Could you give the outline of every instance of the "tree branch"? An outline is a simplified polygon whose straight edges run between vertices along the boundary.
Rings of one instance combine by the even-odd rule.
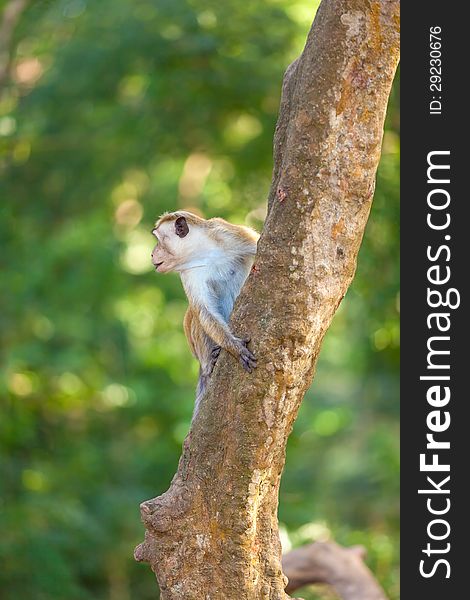
[[[29,0],[10,0],[5,6],[0,23],[0,92],[8,77],[11,59],[11,54],[10,49],[12,36],[18,20],[28,4]]]
[[[333,542],[317,542],[293,550],[287,553],[282,560],[283,571],[289,580],[286,591],[290,593],[308,584],[326,584],[331,586],[342,600],[386,600],[384,593],[363,561],[365,551],[363,547],[359,546],[344,548]]]
[[[254,374],[249,375],[223,351],[183,449],[177,472],[167,493],[141,504],[141,514],[146,528],[145,541],[136,548],[135,559],[149,562],[156,573],[163,600],[218,599],[286,599],[277,520],[278,489],[284,464],[286,443],[303,396],[312,380],[322,339],[353,277],[358,252],[371,205],[383,131],[386,106],[398,59],[399,0],[323,0],[300,58],[286,71],[280,115],[274,142],[274,170],[267,218],[259,243],[255,266],[239,297],[232,316],[232,326],[238,336],[249,335],[259,364]]]

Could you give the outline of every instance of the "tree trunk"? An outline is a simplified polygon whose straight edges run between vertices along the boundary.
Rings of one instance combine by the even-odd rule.
[[[399,0],[322,0],[302,55],[288,68],[284,79],[280,113],[274,141],[274,168],[266,221],[260,240],[255,264],[231,315],[235,334],[251,337],[251,346],[259,362],[254,374],[247,374],[233,357],[222,353],[184,446],[177,472],[167,493],[141,504],[141,513],[146,529],[145,541],[136,548],[135,559],[149,562],[157,577],[163,600],[237,600],[286,599],[286,579],[282,572],[277,517],[279,483],[284,464],[286,443],[303,396],[312,381],[321,341],[354,275],[357,256],[372,202],[386,106],[398,59],[399,29]]]

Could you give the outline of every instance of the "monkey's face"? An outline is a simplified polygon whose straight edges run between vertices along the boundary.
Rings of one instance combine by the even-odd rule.
[[[157,238],[158,242],[153,251],[151,256],[153,264],[157,272],[162,273],[182,270],[191,258],[191,237],[188,223],[183,216],[171,221],[166,221],[153,230],[152,234]]]

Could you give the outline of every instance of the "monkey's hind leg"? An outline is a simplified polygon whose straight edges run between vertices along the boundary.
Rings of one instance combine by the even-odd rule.
[[[216,364],[221,351],[221,346],[216,346],[213,347],[213,348],[210,355],[211,359],[210,362],[210,370],[209,375],[211,375],[214,368]]]

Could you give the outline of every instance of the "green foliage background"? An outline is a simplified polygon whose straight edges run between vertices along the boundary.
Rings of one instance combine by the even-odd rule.
[[[150,267],[151,225],[160,212],[190,206],[206,214],[260,227],[271,174],[272,142],[283,70],[300,52],[317,3],[306,0],[263,0],[214,2],[209,0],[44,0],[31,3],[14,32],[12,79],[0,96],[1,244],[0,326],[2,347],[1,412],[0,597],[5,600],[119,600],[156,598],[157,592],[151,569],[132,560],[133,547],[143,539],[138,503],[164,491],[172,478],[191,416],[197,369],[181,330],[185,301],[177,276],[157,276]],[[398,598],[397,561],[398,521],[398,189],[399,163],[397,86],[390,105],[374,204],[360,256],[358,274],[326,337],[314,384],[305,399],[289,443],[279,514],[285,547],[331,536],[343,544],[364,543],[369,550],[369,563],[393,600]],[[324,597],[322,591],[305,591],[305,598]]]

